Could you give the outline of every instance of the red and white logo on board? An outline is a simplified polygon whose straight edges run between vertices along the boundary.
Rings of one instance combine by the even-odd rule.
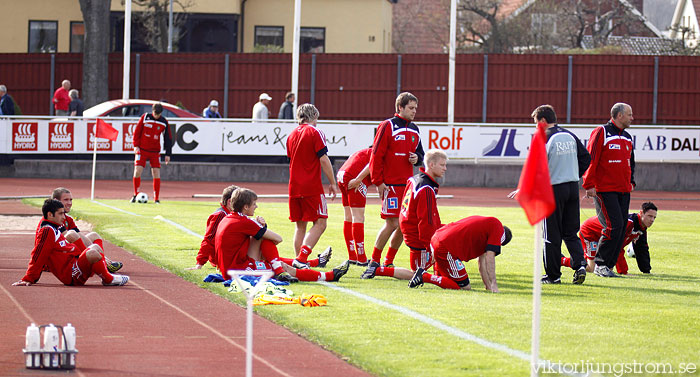
[[[49,122],[49,151],[72,151],[74,147],[74,124],[70,122]]]
[[[87,130],[87,147],[88,151],[93,151],[95,147],[94,148],[95,138],[95,122],[91,122],[93,123],[88,123]],[[112,151],[112,141],[108,139],[100,138],[97,141],[97,150],[102,151]]]
[[[138,123],[123,123],[123,150],[126,151],[133,150],[134,146],[133,145],[133,140],[135,128]]]
[[[38,123],[34,122],[13,122],[12,127],[12,151],[37,151],[38,137]]]

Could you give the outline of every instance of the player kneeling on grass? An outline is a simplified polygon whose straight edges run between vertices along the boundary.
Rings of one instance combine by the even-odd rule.
[[[510,229],[502,225],[500,221],[493,217],[472,216],[446,225],[436,231],[431,240],[431,247],[435,261],[435,275],[430,274],[419,268],[409,282],[409,287],[414,288],[422,285],[426,282],[448,289],[458,289],[471,290],[469,277],[463,263],[478,258],[479,271],[486,290],[493,292],[499,292],[497,285],[495,271],[495,257],[501,253],[501,247],[509,243],[512,237]]]
[[[70,190],[64,187],[58,187],[52,191],[52,198],[60,201],[64,205],[65,213],[65,220],[59,228],[61,232],[71,243],[75,243],[81,250],[93,244],[97,244],[104,251],[103,241],[97,232],[82,232],[77,226],[74,220],[69,214],[72,208],[73,198]],[[123,267],[123,263],[111,260],[105,255],[105,262],[110,273],[114,273],[118,271]],[[67,234],[68,231],[74,231],[80,240],[71,239]],[[45,219],[41,219],[37,227],[37,232],[42,225]]]
[[[644,202],[639,213],[629,214],[627,222],[622,246],[620,250],[616,264],[616,269],[619,274],[627,275],[628,271],[628,266],[624,254],[624,247],[631,243],[629,255],[636,258],[638,267],[641,272],[647,274],[651,271],[649,248],[647,240],[647,229],[652,226],[656,218],[658,208],[651,202]],[[595,267],[595,259],[599,242],[602,232],[602,226],[598,218],[594,216],[586,220],[582,225],[579,232],[579,236],[584,249],[584,254],[587,261],[586,271],[593,272]],[[570,266],[571,262],[570,258],[562,257],[561,261],[563,266]]]
[[[323,272],[307,269],[298,269],[291,267],[280,258],[276,244],[282,243],[282,236],[268,229],[265,220],[259,216],[252,220],[257,206],[257,195],[249,189],[240,188],[235,190],[231,198],[232,212],[222,219],[215,236],[215,246],[218,259],[218,266],[222,276],[227,276],[227,270],[263,270],[272,269],[277,280],[293,282],[302,281],[337,281],[348,271],[349,265],[348,261],[328,272]],[[326,259],[321,267],[325,266]]]
[[[44,264],[64,285],[84,285],[89,277],[97,275],[101,278],[103,285],[124,285],[130,280],[128,276],[110,274],[105,263],[101,248],[95,244],[81,250],[77,245],[69,242],[59,229],[65,220],[65,210],[63,205],[60,201],[53,199],[47,199],[42,206],[42,210],[44,221],[36,233],[34,247],[31,253],[31,257],[26,274],[21,280],[12,284],[16,286],[28,286],[34,284],[39,280]],[[71,231],[69,235],[78,240],[76,233]]]

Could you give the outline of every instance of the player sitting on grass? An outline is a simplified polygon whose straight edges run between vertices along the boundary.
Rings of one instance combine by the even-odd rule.
[[[72,208],[73,197],[69,189],[62,187],[58,187],[52,191],[52,198],[61,201],[64,206],[65,212],[65,220],[59,229],[62,233],[70,242],[75,243],[81,250],[93,244],[97,244],[101,250],[104,250],[103,241],[97,232],[84,232],[80,231],[72,217],[68,215]],[[123,263],[110,260],[106,255],[105,258],[105,262],[110,273],[114,273],[118,271],[123,267]],[[66,233],[73,230],[79,238],[79,240],[74,241]],[[38,224],[37,231],[38,231],[44,221],[43,217]]]
[[[291,267],[279,257],[277,246],[283,240],[280,235],[268,229],[265,220],[259,216],[252,220],[257,206],[257,195],[249,189],[240,188],[235,190],[231,198],[232,212],[223,218],[217,230],[215,238],[215,246],[218,259],[218,266],[222,276],[227,276],[227,271],[231,269],[238,270],[265,270],[272,269],[277,280],[293,282],[302,281],[337,281],[348,271],[349,265],[348,261],[328,272],[323,272],[307,269],[298,269]]]
[[[215,244],[215,237],[219,225],[226,215],[232,212],[231,198],[234,191],[240,187],[234,185],[226,187],[223,191],[220,203],[221,207],[209,216],[207,221],[206,232],[201,244],[196,260],[196,265],[185,270],[194,270],[201,269],[208,260],[216,269],[217,260]],[[323,253],[318,255],[319,258],[307,261],[310,267],[325,267],[331,256],[331,249],[329,248]],[[291,264],[293,259],[281,258],[286,263]]]
[[[426,282],[448,289],[471,289],[470,280],[463,263],[478,258],[479,271],[486,290],[493,292],[499,292],[496,280],[495,269],[495,257],[501,253],[501,246],[507,245],[513,237],[510,229],[502,225],[500,221],[493,217],[471,216],[464,219],[446,225],[436,231],[431,240],[430,246],[435,260],[435,276],[425,272],[423,268],[419,268],[409,282],[409,287],[414,288],[422,285]]]
[[[629,255],[636,258],[638,267],[641,272],[647,274],[651,272],[649,249],[647,238],[647,229],[653,225],[657,215],[657,207],[651,202],[646,202],[642,204],[640,212],[629,215],[625,231],[624,240],[616,264],[616,269],[619,274],[627,275],[628,271],[628,266],[624,254],[624,247],[631,243],[633,252]],[[589,272],[593,272],[595,265],[595,258],[599,241],[601,237],[602,227],[598,218],[595,216],[586,220],[582,225],[579,232],[579,237],[582,243],[587,264],[586,269]],[[562,257],[562,265],[566,266],[570,266],[571,262],[570,258]]]
[[[342,203],[344,210],[344,221],[343,232],[349,257],[350,264],[362,266],[367,266],[368,262],[364,247],[364,218],[366,202],[367,190],[371,183],[369,172],[369,162],[371,154],[371,147],[363,149],[352,154],[339,170],[337,174],[337,182],[341,193]]]
[[[53,199],[47,199],[42,206],[42,210],[44,221],[36,233],[34,247],[31,253],[31,258],[25,276],[19,281],[12,284],[14,286],[28,286],[36,283],[41,275],[43,266],[47,265],[49,270],[65,285],[84,285],[90,276],[97,275],[101,278],[103,285],[124,285],[130,280],[128,276],[110,274],[105,263],[101,248],[97,245],[93,244],[86,248],[82,249],[65,238],[59,229],[65,220],[65,210],[63,205],[60,201]],[[74,232],[70,234],[75,236]]]

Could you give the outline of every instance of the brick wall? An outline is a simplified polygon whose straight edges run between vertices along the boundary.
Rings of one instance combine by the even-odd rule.
[[[399,0],[393,5],[392,40],[393,53],[445,53],[449,44],[449,0]]]

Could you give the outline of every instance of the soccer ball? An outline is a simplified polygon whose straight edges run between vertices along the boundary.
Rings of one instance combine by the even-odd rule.
[[[148,195],[145,193],[138,193],[136,197],[136,202],[141,203],[147,203],[148,201]]]

